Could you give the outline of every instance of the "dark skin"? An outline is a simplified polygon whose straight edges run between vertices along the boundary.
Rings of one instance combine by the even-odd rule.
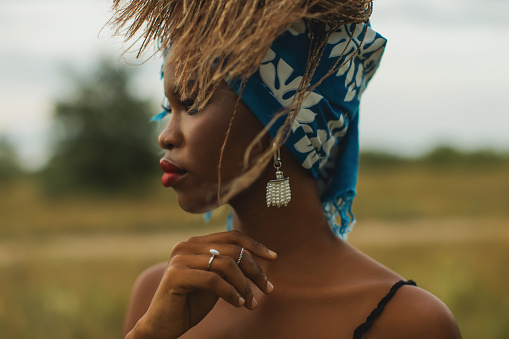
[[[233,210],[234,231],[195,237],[175,245],[169,261],[146,270],[137,280],[127,314],[124,331],[128,338],[352,338],[355,328],[362,323],[393,284],[403,278],[336,237],[330,229],[324,215],[314,180],[284,147],[281,154],[284,174],[291,179],[292,199],[287,207],[265,207],[265,185],[268,180],[274,179],[274,169],[270,163],[253,184],[228,201]],[[165,67],[165,90],[173,111],[171,120],[159,138],[159,144],[167,151],[164,158],[187,170],[189,174],[174,186],[180,206],[185,210],[196,213],[206,211],[217,205],[217,168],[220,149],[237,100],[236,94],[225,85],[218,89],[204,110],[196,113],[187,112],[188,105],[174,93],[171,65]],[[387,306],[372,328],[363,338],[461,338],[457,324],[447,307],[434,296],[417,287],[403,286]],[[245,149],[263,127],[244,104],[238,106],[222,165],[222,180],[227,184],[240,173]],[[206,270],[212,247],[221,253]],[[239,265],[235,264],[243,246],[246,250]],[[265,147],[271,141],[267,138],[263,142]]]

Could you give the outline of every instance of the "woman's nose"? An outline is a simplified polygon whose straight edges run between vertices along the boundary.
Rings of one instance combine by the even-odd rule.
[[[158,139],[158,143],[162,149],[170,149],[181,146],[182,140],[182,134],[178,125],[177,117],[171,117],[170,121],[165,128],[159,135]]]

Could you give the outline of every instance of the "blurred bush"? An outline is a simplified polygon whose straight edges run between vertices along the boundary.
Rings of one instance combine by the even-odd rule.
[[[420,162],[426,164],[436,166],[461,166],[478,167],[509,164],[509,154],[495,151],[490,149],[482,149],[468,152],[459,150],[448,146],[441,146],[434,149],[420,159]]]
[[[153,127],[149,122],[150,113],[154,113],[148,100],[138,99],[130,93],[129,86],[132,75],[128,69],[104,60],[99,62],[96,70],[87,77],[75,80],[74,90],[69,97],[56,103],[54,110],[53,154],[46,167],[41,173],[44,188],[46,193],[58,194],[72,192],[79,190],[106,193],[124,192],[128,190],[141,190],[145,185],[145,179],[157,171],[156,138]]]
[[[393,167],[399,165],[405,164],[410,160],[394,154],[384,152],[371,150],[362,151],[360,155],[360,162],[361,166],[365,169],[374,168],[388,168]]]
[[[0,183],[4,183],[12,180],[19,177],[23,172],[21,168],[17,154],[13,146],[6,137],[0,135]]]
[[[435,148],[426,154],[416,157],[405,157],[398,155],[381,151],[371,150],[362,151],[360,155],[360,162],[361,170],[384,169],[391,169],[406,166],[444,168],[483,168],[509,165],[509,152],[498,152],[492,149],[481,149],[470,151],[460,150],[447,145],[443,145]]]
[[[509,158],[506,153],[489,150],[463,151],[443,146],[417,158],[405,158],[395,155],[372,151],[361,153],[360,160],[359,182],[357,188],[358,194],[354,206],[354,211],[359,220],[385,220],[398,221],[425,218],[507,218],[509,214],[507,202],[509,198]]]

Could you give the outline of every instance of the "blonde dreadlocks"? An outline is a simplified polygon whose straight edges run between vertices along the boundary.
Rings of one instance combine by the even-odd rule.
[[[319,32],[312,32],[311,42],[306,70],[292,104],[285,111],[275,115],[274,120],[285,114],[285,122],[274,139],[275,145],[270,147],[249,166],[248,161],[252,148],[262,137],[270,126],[255,139],[247,151],[244,161],[247,172],[233,182],[228,193],[222,196],[226,201],[235,193],[251,184],[270,160],[274,149],[282,145],[299,109],[309,90],[338,69],[342,65],[336,65],[317,84],[310,84],[329,35],[342,25],[364,23],[368,21],[372,11],[372,0],[130,0],[114,0],[113,6],[115,13],[111,21],[117,33],[125,36],[126,40],[141,39],[142,43],[138,51],[138,56],[152,44],[162,51],[166,51],[171,41],[172,51],[167,61],[173,65],[175,87],[179,88],[181,97],[188,97],[192,94],[195,99],[192,109],[201,109],[207,104],[218,85],[226,79],[239,78],[245,81],[257,70],[273,41],[280,34],[291,24],[301,19],[322,24],[323,29]],[[221,179],[220,171],[222,156],[235,113],[234,112],[222,149],[218,171],[219,183]],[[218,186],[218,198],[221,199],[221,185]]]

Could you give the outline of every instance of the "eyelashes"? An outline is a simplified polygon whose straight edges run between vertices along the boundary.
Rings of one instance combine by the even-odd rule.
[[[194,115],[200,111],[192,106],[195,106],[195,98],[191,97],[192,95],[188,97],[183,97],[181,87],[174,84],[171,87],[173,90],[170,95],[170,96],[178,106],[184,109],[187,115]],[[168,114],[172,114],[172,110],[168,96],[165,95],[161,106],[164,111],[162,113]],[[192,89],[194,84],[194,80],[189,80],[187,84],[187,88]]]
[[[194,99],[188,98],[189,99],[178,100],[177,103],[179,106],[183,107],[186,113],[190,115],[193,115],[199,112],[197,109],[191,109],[194,104]],[[168,114],[172,114],[172,110],[169,104],[169,100],[165,97],[162,102],[161,107],[162,108],[164,113]]]
[[[197,113],[199,111],[196,109],[192,109],[193,106],[195,102],[194,99],[188,98],[187,99],[181,100],[178,101],[178,104],[184,108],[187,113],[187,114],[192,115]]]
[[[169,101],[165,96],[161,104],[161,108],[163,109],[163,113],[167,114],[171,114],[172,112],[171,108],[169,104]]]

